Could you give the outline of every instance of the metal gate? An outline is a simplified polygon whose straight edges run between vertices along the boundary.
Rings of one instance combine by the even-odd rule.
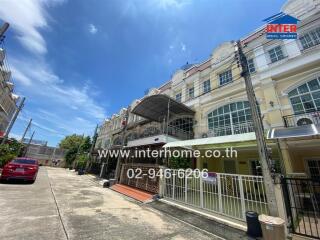
[[[320,178],[310,178],[308,179],[304,178],[282,178],[283,194],[285,199],[286,209],[290,231],[295,234],[296,234],[313,238],[320,239]]]
[[[162,194],[165,199],[175,201],[205,210],[214,212],[244,221],[245,221],[245,212],[249,210],[261,213],[268,214],[267,200],[262,176],[242,175],[218,173],[208,173],[208,177],[199,177],[196,171],[192,171],[191,174],[186,174],[184,170],[176,170],[168,169],[165,171],[171,171],[163,178],[163,192]]]
[[[155,171],[153,172],[158,172],[160,168],[159,167],[158,165],[152,164],[146,164],[138,163],[136,164],[122,164],[120,178],[120,183],[123,184],[144,190],[148,192],[155,193],[159,193],[159,177],[157,176],[153,177],[155,178],[150,178],[149,175],[149,169],[153,169]],[[135,173],[139,172],[140,177],[136,176],[136,177],[129,178],[127,173],[129,169],[132,169]],[[139,171],[136,170],[139,169]]]

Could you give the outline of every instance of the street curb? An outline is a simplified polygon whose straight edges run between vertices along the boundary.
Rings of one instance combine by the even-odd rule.
[[[182,205],[178,203],[174,203],[174,202],[163,199],[159,199],[160,202],[174,206],[183,210],[201,215],[217,222],[228,226],[245,232],[247,231],[247,227],[244,225],[233,222],[233,221],[221,218],[220,217],[205,213],[189,207]]]

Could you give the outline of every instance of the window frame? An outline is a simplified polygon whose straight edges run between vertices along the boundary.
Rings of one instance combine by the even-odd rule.
[[[276,45],[278,46],[275,46],[267,50],[269,58],[271,64],[278,62],[286,58],[286,57],[283,47],[280,45]],[[279,57],[278,54],[279,51],[281,51],[281,56],[283,57]],[[275,55],[275,59],[270,55],[274,54]],[[272,54],[271,51],[274,51]],[[276,50],[277,48],[278,50],[278,51]]]
[[[175,94],[175,99],[176,101],[181,103],[182,101],[182,92],[179,92]],[[179,95],[179,99],[178,97]]]
[[[217,130],[219,132],[215,135],[221,136],[232,135],[236,134],[237,130],[244,124],[252,121],[252,117],[249,102],[245,100],[246,101],[239,101],[223,105],[213,110],[207,114],[207,122],[209,131],[213,131]],[[249,130],[248,128],[248,132],[250,132]]]
[[[299,42],[301,46],[302,49],[300,50],[306,50],[316,46],[320,45],[320,27],[315,27],[313,28],[308,30],[301,34],[299,38]],[[304,43],[303,43],[302,39],[306,39],[308,36],[309,40]]]
[[[219,86],[223,86],[233,82],[233,78],[232,71],[233,70],[229,69],[225,71],[218,74],[219,78]],[[224,76],[225,75],[227,76]]]
[[[297,86],[293,89],[290,90],[287,95],[290,102],[291,107],[294,114],[301,114],[310,112],[319,111],[320,109],[320,98],[317,98],[313,97],[317,94],[320,94],[320,77],[316,77]],[[318,84],[319,88],[314,90],[313,91],[310,87],[310,83],[315,80]],[[312,102],[313,106],[313,111],[312,109],[312,108],[307,108],[306,109],[305,104],[309,102]],[[301,105],[302,107],[300,111],[297,110],[297,106],[298,106]],[[306,97],[310,97],[309,96],[311,97],[310,101],[306,101]],[[306,87],[306,91],[302,91],[304,84]],[[316,103],[319,102],[319,104]],[[298,101],[296,102],[293,101]]]
[[[253,73],[257,72],[256,71],[256,67],[255,62],[253,56],[251,59],[250,57],[247,61],[247,64],[248,70],[250,74]],[[249,64],[249,61],[253,61],[250,63]],[[252,65],[250,68],[250,64]],[[253,69],[253,70],[250,69],[254,68]]]
[[[203,81],[202,86],[203,84],[203,92],[204,94],[210,92],[211,90],[211,83],[210,79],[206,79],[208,80]]]
[[[194,86],[192,86],[187,89],[188,94],[188,98],[191,99],[193,99],[195,97],[194,94]],[[192,94],[189,93],[193,92],[192,93]]]

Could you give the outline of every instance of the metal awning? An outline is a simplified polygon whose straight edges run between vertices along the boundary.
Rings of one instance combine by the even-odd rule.
[[[194,115],[194,111],[187,106],[179,102],[178,102],[166,95],[160,94],[156,94],[158,95],[154,95],[143,98],[141,102],[132,110],[132,113],[153,121],[161,122],[167,116],[168,112],[168,105],[169,107],[169,114],[172,115]]]
[[[304,125],[296,127],[284,128],[274,128],[269,130],[267,135],[267,139],[280,139],[287,138],[306,137],[311,136],[320,135],[320,125],[308,124],[310,125]]]
[[[250,133],[239,134],[223,136],[197,139],[188,140],[171,142],[164,145],[163,147],[167,148],[168,147],[189,147],[193,146],[210,145],[228,143],[244,142],[256,140],[256,136],[254,132],[250,132]]]
[[[133,141],[128,141],[126,148],[127,147],[135,147],[149,145],[161,144],[165,144],[170,142],[177,141],[177,139],[170,136],[167,136],[163,134],[160,135],[152,136],[139,139],[131,140]]]

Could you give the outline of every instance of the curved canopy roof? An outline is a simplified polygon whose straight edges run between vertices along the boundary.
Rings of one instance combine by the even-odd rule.
[[[158,95],[154,95],[143,98],[141,102],[137,105],[134,108],[131,112],[135,114],[150,120],[160,122],[167,116],[168,112],[168,105],[169,107],[169,112],[170,116],[175,115],[189,115],[193,116],[194,115],[194,111],[185,105],[181,103],[174,100],[168,96],[163,94],[156,94]]]

